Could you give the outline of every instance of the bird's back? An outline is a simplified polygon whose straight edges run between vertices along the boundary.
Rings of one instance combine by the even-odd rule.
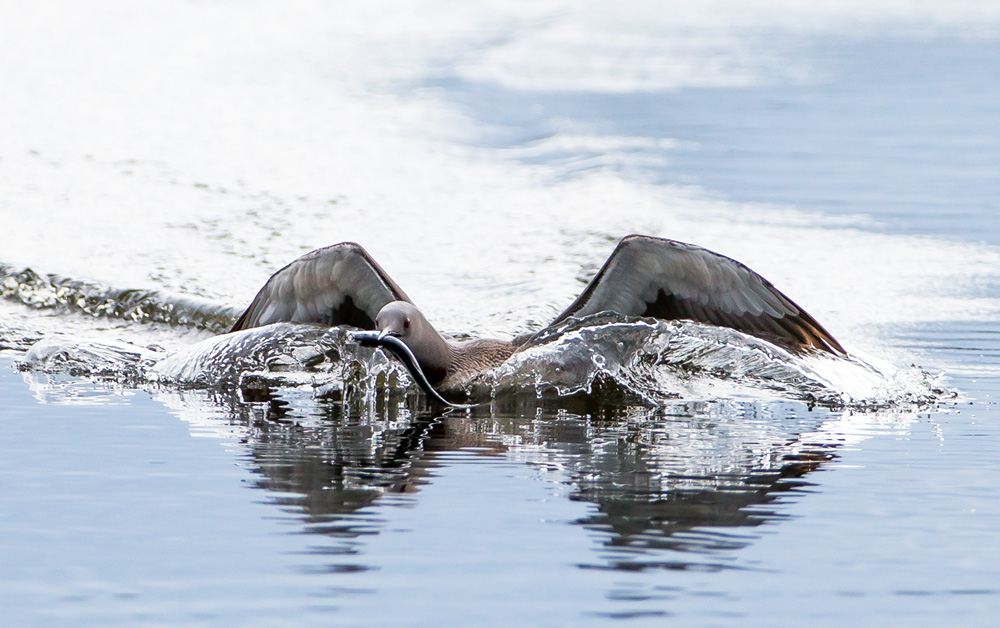
[[[452,346],[453,356],[445,379],[434,386],[438,389],[445,391],[460,388],[477,376],[501,365],[514,353],[516,346],[510,341],[487,339],[481,339]]]

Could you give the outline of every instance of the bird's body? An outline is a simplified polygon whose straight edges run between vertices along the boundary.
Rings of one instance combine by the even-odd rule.
[[[520,348],[512,341],[508,341],[492,339],[478,339],[453,346],[453,358],[445,378],[434,387],[444,392],[450,392],[460,389],[469,381],[480,374],[498,367],[509,359]]]
[[[771,342],[795,353],[817,352],[844,356],[845,350],[819,323],[761,276],[739,262],[700,247],[655,237],[633,235],[624,238],[583,292],[551,325],[559,324],[569,318],[609,311],[628,316],[688,320],[735,329]],[[235,331],[283,321],[353,326],[376,331],[362,340],[410,355],[401,357],[405,364],[415,360],[432,393],[459,389],[471,379],[504,363],[522,346],[523,340],[478,340],[460,343],[450,341],[434,328],[413,303],[359,244],[344,243],[310,252],[272,275],[231,330]],[[400,340],[402,345],[383,342],[387,336]]]

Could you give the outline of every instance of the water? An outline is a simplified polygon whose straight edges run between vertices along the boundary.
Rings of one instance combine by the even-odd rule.
[[[56,1],[1,8],[0,191],[0,350],[0,600],[5,625],[632,625],[993,625],[1000,602],[996,404],[1000,327],[998,223],[1000,15],[991,4],[778,4],[544,3],[328,6],[170,2],[142,8],[109,0],[80,6]],[[507,337],[542,327],[569,303],[621,236],[632,231],[696,242],[746,262],[801,303],[859,358],[896,368],[876,406],[813,403],[800,382],[737,368],[626,372],[630,383],[677,388],[654,403],[601,381],[568,397],[522,385],[473,410],[433,415],[390,364],[375,364],[379,385],[352,391],[350,375],[282,343],[276,361],[248,364],[258,374],[222,391],[148,380],[145,366],[208,341],[274,270],[310,248],[346,240],[360,241],[441,329]],[[71,347],[69,373],[14,369],[33,352]],[[769,363],[847,389],[844,372]],[[303,376],[283,354],[313,365]]]

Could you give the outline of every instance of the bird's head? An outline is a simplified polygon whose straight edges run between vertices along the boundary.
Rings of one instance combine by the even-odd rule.
[[[419,310],[410,303],[402,301],[394,301],[385,305],[378,313],[375,320],[376,328],[380,333],[380,337],[392,336],[405,340],[409,340],[415,336],[419,336],[419,330],[429,325]]]

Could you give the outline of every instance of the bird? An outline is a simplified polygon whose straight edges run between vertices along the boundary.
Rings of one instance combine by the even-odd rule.
[[[353,336],[361,345],[383,347],[401,360],[420,387],[435,400],[452,406],[441,393],[454,393],[478,375],[498,367],[527,344],[530,334],[507,340],[484,339],[458,343],[448,339],[432,326],[420,310],[363,247],[351,241],[313,250],[273,273],[229,331],[234,332],[280,322],[309,323],[360,328]],[[843,357],[847,352],[821,324],[763,277],[737,260],[695,245],[652,236],[634,234],[623,238],[580,295],[545,328],[549,329],[570,320],[608,311],[626,316],[667,320],[683,320],[729,328],[767,341],[796,354],[819,354]]]

